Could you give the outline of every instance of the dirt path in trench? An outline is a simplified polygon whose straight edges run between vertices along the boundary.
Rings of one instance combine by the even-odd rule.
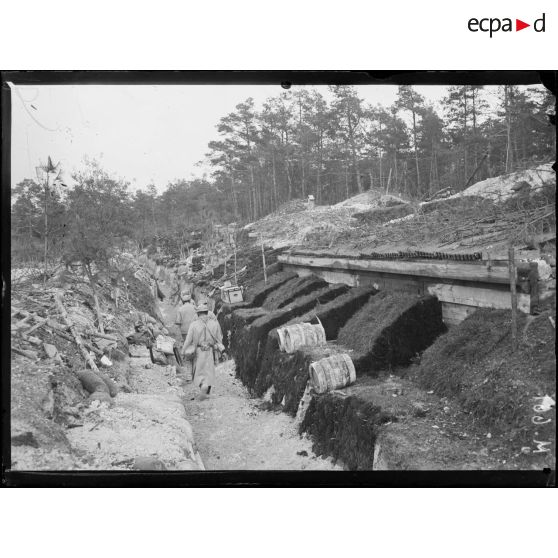
[[[207,470],[342,470],[342,466],[333,463],[331,459],[318,457],[312,452],[310,439],[299,437],[297,423],[293,418],[282,412],[262,411],[258,406],[262,401],[251,397],[241,381],[235,378],[235,365],[233,359],[218,365],[216,373],[216,380],[208,400],[199,401],[194,398],[199,391],[191,382],[184,386],[184,405],[186,409],[186,418],[191,424],[197,448]],[[167,327],[174,325],[175,309],[166,301],[160,305]]]

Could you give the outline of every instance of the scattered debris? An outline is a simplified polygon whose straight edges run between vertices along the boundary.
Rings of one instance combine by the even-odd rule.
[[[48,358],[54,358],[58,356],[58,352],[57,348],[53,345],[48,343],[43,343],[43,347]]]
[[[113,364],[109,358],[105,355],[104,354],[101,358],[100,363],[106,367],[111,367]]]

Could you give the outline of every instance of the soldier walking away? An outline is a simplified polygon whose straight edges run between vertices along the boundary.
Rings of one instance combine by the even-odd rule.
[[[192,291],[192,286],[189,282],[190,271],[189,267],[185,263],[181,263],[177,270],[177,275],[180,286],[181,291],[188,290]]]
[[[189,283],[188,278],[189,273],[188,268],[185,264],[181,263],[178,268],[175,275],[172,288],[172,294],[173,302],[178,302],[180,299],[180,294],[184,291],[188,291],[192,292],[192,285]]]
[[[183,344],[188,333],[190,326],[197,318],[197,312],[191,300],[191,295],[189,291],[184,291],[180,294],[181,304],[177,309],[175,323],[178,327],[180,331],[180,336],[179,343]]]
[[[211,319],[208,315],[208,307],[206,303],[201,303],[196,309],[198,317],[190,326],[182,351],[186,359],[193,359],[193,370],[194,382],[200,389],[200,394],[198,398],[201,400],[206,399],[210,392],[215,378],[215,364],[219,359],[225,348],[222,342],[222,334],[220,326],[217,320]]]

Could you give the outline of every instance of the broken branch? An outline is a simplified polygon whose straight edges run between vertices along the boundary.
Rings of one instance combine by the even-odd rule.
[[[68,326],[81,353],[85,360],[93,371],[98,372],[98,368],[94,360],[87,350],[76,327],[69,316],[64,306],[61,293],[57,293],[55,296],[55,302],[62,317]]]

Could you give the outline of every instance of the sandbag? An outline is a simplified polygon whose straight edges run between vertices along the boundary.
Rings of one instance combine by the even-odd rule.
[[[158,351],[152,347],[149,347],[149,351],[152,363],[157,364],[162,366],[166,366],[168,364],[168,360],[166,355],[162,352]]]
[[[109,393],[111,397],[115,397],[118,393],[119,390],[117,385],[108,375],[103,372],[99,371],[98,375],[103,381],[107,387],[109,391]]]
[[[156,342],[155,346],[157,350],[167,355],[171,355],[174,353],[174,349],[175,341],[172,337],[163,335],[158,335],[156,338]]]
[[[109,388],[107,384],[101,378],[101,377],[94,372],[86,369],[83,369],[79,371],[78,370],[77,375],[84,388],[91,394],[98,392],[104,392],[109,394]]]
[[[111,354],[111,357],[114,362],[114,360],[119,361],[123,361],[126,357],[126,355],[122,350],[118,349],[114,349]]]
[[[108,403],[110,405],[112,404],[112,400],[110,396],[107,392],[103,391],[96,391],[89,396],[89,401],[91,402],[95,401],[104,402]]]

